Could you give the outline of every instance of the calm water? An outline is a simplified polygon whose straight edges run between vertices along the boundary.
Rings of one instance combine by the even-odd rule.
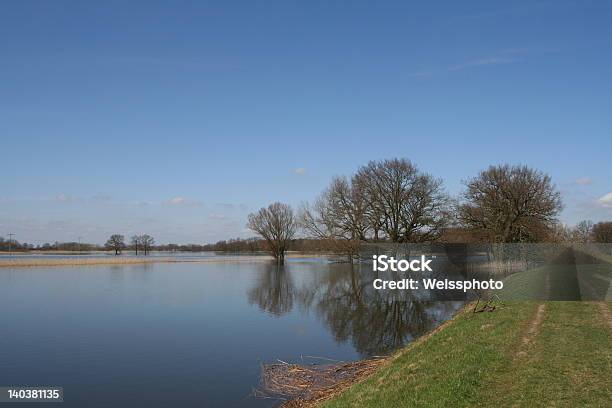
[[[165,263],[143,265],[0,269],[0,308],[2,315],[0,338],[0,385],[52,385],[64,387],[64,407],[159,407],[178,406],[267,407],[275,402],[248,397],[259,378],[260,362],[301,362],[301,356],[319,356],[340,360],[350,360],[387,353],[438,325],[461,305],[455,302],[392,301],[383,293],[372,290],[367,271],[344,264],[331,264],[321,260],[291,260],[282,268],[267,262],[239,263]]]

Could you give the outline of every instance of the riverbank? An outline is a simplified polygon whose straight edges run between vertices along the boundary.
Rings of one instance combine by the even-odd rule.
[[[119,265],[142,264],[161,263],[204,262],[208,263],[213,262],[251,262],[268,260],[272,260],[272,257],[267,257],[261,256],[259,257],[243,257],[216,259],[188,259],[166,258],[155,257],[149,258],[123,258],[119,257],[97,258],[83,258],[43,259],[17,259],[13,258],[0,260],[0,268],[5,267],[14,267],[18,268],[27,267],[42,267],[65,266],[84,266],[107,265]]]
[[[220,263],[253,262],[268,262],[275,259],[271,256],[262,254],[256,255],[252,255],[232,254],[198,258],[194,257],[178,255],[174,256],[146,256],[137,257],[130,255],[123,255],[115,256],[106,252],[100,252],[94,253],[90,252],[89,255],[94,254],[97,256],[80,256],[76,254],[57,253],[52,255],[58,258],[47,256],[38,258],[30,256],[35,254],[23,254],[0,258],[0,268],[5,267],[41,267],[64,266],[80,266],[113,265],[147,264],[154,263]],[[300,259],[327,256],[324,254],[317,254],[292,252],[286,254],[286,259]],[[37,255],[51,255],[47,253]]]
[[[350,407],[370,407],[374,408],[405,406],[433,407],[454,406],[606,406],[612,398],[612,391],[609,381],[612,376],[612,330],[609,319],[609,312],[612,302],[515,302],[500,306],[493,312],[473,313],[468,306],[441,328],[396,353],[381,369],[359,382],[329,396],[322,403],[294,402],[290,406],[319,406],[325,408]]]
[[[5,267],[16,267],[16,268],[29,267],[77,266],[114,265],[147,264],[158,263],[202,263],[257,262],[267,262],[273,260],[273,257],[264,255],[258,256],[237,256],[201,259],[194,259],[175,257],[152,257],[148,258],[142,257],[138,258],[118,257],[113,256],[96,258],[65,258],[51,259],[47,258],[41,259],[26,258],[20,259],[17,257],[12,258],[0,259],[0,268]],[[299,258],[302,256],[293,256]]]

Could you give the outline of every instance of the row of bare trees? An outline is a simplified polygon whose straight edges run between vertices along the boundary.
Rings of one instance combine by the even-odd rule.
[[[612,242],[612,222],[599,222],[594,224],[591,220],[583,220],[573,227],[559,225],[556,231],[556,240],[561,242],[588,243],[592,242],[597,243],[608,243]]]
[[[459,197],[451,198],[444,189],[442,181],[422,171],[408,159],[395,159],[372,161],[361,167],[350,177],[334,177],[329,186],[311,203],[303,203],[295,214],[289,205],[276,202],[249,215],[247,226],[264,239],[270,252],[281,262],[284,258],[285,249],[299,230],[306,236],[330,242],[337,252],[352,256],[356,253],[361,242],[429,242],[444,239],[453,232],[460,231],[463,242],[478,241],[511,243],[550,241],[556,239],[560,224],[557,217],[563,208],[561,196],[549,176],[541,171],[524,166],[500,165],[490,167],[464,183],[466,187]],[[588,234],[612,241],[606,234],[608,223],[602,223],[596,230],[590,224]]]
[[[416,166],[406,159],[392,159],[381,161],[372,161],[358,170],[351,178],[341,177],[334,178],[329,186],[315,201],[313,205],[304,204],[300,210],[298,216],[301,226],[308,235],[322,239],[328,239],[350,241],[376,241],[384,239],[393,242],[422,242],[436,239],[448,221],[450,199],[444,191],[440,180],[420,171]]]
[[[130,243],[133,250],[135,250],[135,254],[138,255],[139,249],[145,256],[149,254],[149,252],[155,243],[155,241],[153,237],[147,234],[143,234],[141,235],[133,235],[130,239]],[[119,255],[124,249],[128,247],[125,242],[125,237],[120,234],[112,234],[109,238],[105,244],[105,247],[111,250],[115,250],[115,255]]]

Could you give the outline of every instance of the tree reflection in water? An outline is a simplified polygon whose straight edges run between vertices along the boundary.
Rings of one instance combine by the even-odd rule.
[[[294,302],[295,290],[290,273],[286,271],[284,264],[272,263],[257,264],[260,270],[256,284],[248,292],[248,300],[251,305],[256,304],[261,309],[276,316],[280,316],[291,311]]]
[[[375,277],[370,269],[348,264],[329,264],[321,266],[321,270],[313,274],[313,279],[299,281],[303,284],[298,286],[294,284],[293,273],[308,273],[307,271],[291,270],[295,265],[264,264],[260,266],[259,277],[254,287],[248,291],[249,303],[258,305],[261,309],[278,316],[291,311],[295,303],[302,309],[313,312],[330,330],[337,342],[350,342],[363,357],[388,353],[431,330],[451,315],[460,306],[461,302],[422,301],[414,297],[411,290],[383,291],[375,290],[372,285],[372,281]]]

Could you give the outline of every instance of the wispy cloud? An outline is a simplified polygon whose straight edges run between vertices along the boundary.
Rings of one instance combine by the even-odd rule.
[[[305,175],[306,173],[306,168],[299,167],[301,168],[296,168],[292,170],[293,173],[299,175]]]
[[[178,196],[169,199],[163,202],[164,205],[175,206],[186,206],[195,207],[203,205],[200,201],[190,200],[180,196]]]
[[[421,78],[430,77],[439,74],[450,73],[467,69],[483,67],[489,67],[520,62],[524,56],[530,53],[537,52],[526,47],[517,47],[515,48],[508,48],[502,49],[487,56],[469,59],[451,64],[444,67],[425,69],[417,71],[409,75],[410,77]]]
[[[222,220],[227,219],[227,216],[222,214],[216,214],[212,213],[214,214],[209,214],[209,218],[217,220]]]
[[[182,197],[175,197],[165,201],[167,202],[164,203],[171,205],[181,205],[185,203],[187,201]]]
[[[69,195],[64,193],[59,193],[61,194],[56,195],[54,199],[55,201],[62,202],[74,202],[76,199],[73,197]]]
[[[225,209],[232,210],[236,208],[236,205],[232,203],[225,203],[221,202],[219,203],[215,203],[215,206]]]
[[[610,192],[606,194],[598,199],[597,202],[601,207],[606,208],[612,208],[612,192]]]
[[[106,202],[111,200],[111,196],[107,194],[96,194],[91,197],[91,201]]]
[[[455,71],[462,70],[470,68],[495,65],[508,64],[518,61],[518,58],[506,57],[490,57],[486,58],[481,58],[473,60],[468,61],[447,67],[447,71]]]
[[[591,185],[593,181],[592,180],[591,178],[587,177],[583,177],[575,180],[575,184],[583,186],[586,185]]]
[[[545,1],[543,2],[534,2],[524,5],[515,5],[517,6],[480,11],[464,15],[457,17],[460,19],[484,19],[523,15],[534,12],[545,11],[554,6],[558,8],[562,4],[558,1],[554,2],[550,1]]]
[[[236,203],[238,204],[232,203],[223,202],[219,202],[214,204],[214,206],[221,209],[226,210],[234,211],[235,210],[244,211],[248,210],[248,206],[246,204],[242,203]]]

